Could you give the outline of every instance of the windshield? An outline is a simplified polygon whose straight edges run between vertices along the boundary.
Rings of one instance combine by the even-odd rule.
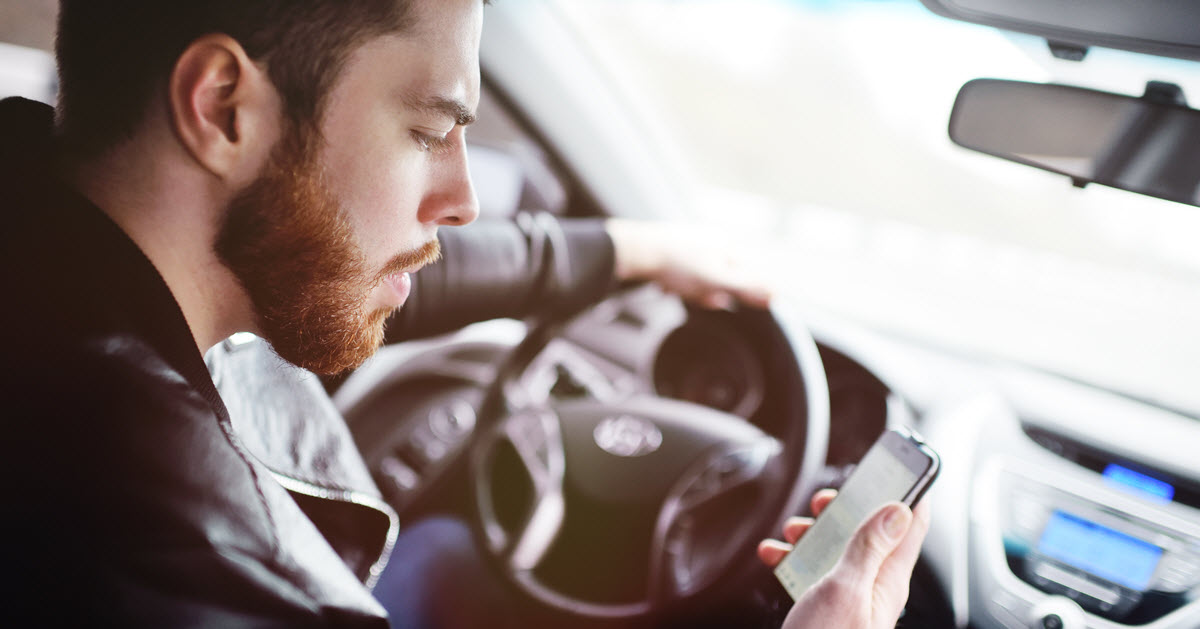
[[[1076,190],[1065,178],[956,148],[947,138],[948,116],[959,86],[977,77],[1066,82],[1140,96],[1148,79],[1172,81],[1200,100],[1200,64],[1093,48],[1083,63],[1053,59],[1044,41],[944,19],[927,11],[917,0],[706,0],[702,2],[561,0],[559,8],[586,44],[693,177],[699,196],[695,214],[771,246],[770,264],[782,291],[815,307],[897,335],[975,355],[1023,363],[1200,415],[1200,331],[1200,209],[1096,186]]]

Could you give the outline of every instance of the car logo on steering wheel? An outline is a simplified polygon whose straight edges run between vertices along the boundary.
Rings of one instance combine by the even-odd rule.
[[[635,457],[647,455],[659,449],[664,438],[660,430],[648,421],[628,415],[621,415],[607,418],[598,424],[593,433],[596,444],[605,451],[616,456],[627,457]]]

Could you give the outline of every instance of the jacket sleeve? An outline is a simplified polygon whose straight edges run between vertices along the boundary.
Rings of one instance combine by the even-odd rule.
[[[474,322],[506,317],[524,318],[533,314],[566,313],[583,307],[602,298],[615,287],[613,244],[599,219],[558,219],[548,214],[519,214],[515,220],[483,220],[466,227],[440,230],[443,259],[413,275],[413,287],[409,300],[390,321],[387,330],[387,342],[395,342],[448,332]]]

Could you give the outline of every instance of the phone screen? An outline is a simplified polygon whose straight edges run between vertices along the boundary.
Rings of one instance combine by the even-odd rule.
[[[817,520],[775,570],[776,576],[795,600],[833,568],[844,552],[850,538],[863,521],[888,502],[903,501],[913,495],[916,485],[930,482],[929,474],[935,463],[935,455],[925,454],[933,452],[897,432],[888,431],[872,447],[840,489],[838,495],[822,512]]]

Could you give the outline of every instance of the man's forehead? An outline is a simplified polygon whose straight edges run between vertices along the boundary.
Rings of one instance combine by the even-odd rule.
[[[415,23],[403,32],[383,36],[380,46],[363,46],[369,50],[374,48],[382,54],[375,60],[380,72],[393,77],[402,102],[411,109],[424,113],[440,115],[453,119],[458,124],[468,124],[474,120],[479,93],[479,44],[482,25],[482,2],[478,0],[422,0],[415,3]]]
[[[467,124],[474,120],[480,87],[480,77],[477,43],[450,40],[430,41],[411,32],[385,34],[364,42],[351,55],[335,85],[331,102],[381,98],[412,113],[452,121],[456,124]]]
[[[428,37],[448,36],[471,36],[472,31],[477,31],[482,18],[483,10],[486,0],[410,0],[411,13],[413,20],[409,32]]]

